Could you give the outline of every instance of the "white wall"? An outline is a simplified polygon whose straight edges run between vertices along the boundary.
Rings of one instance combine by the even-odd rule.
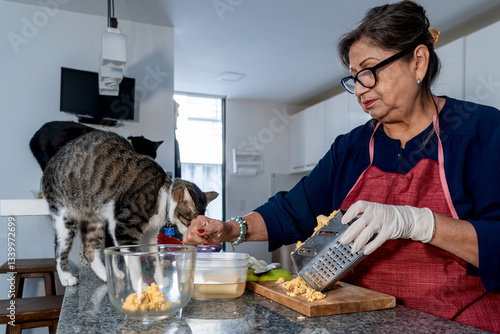
[[[38,191],[42,173],[28,146],[30,138],[44,123],[55,120],[76,120],[76,117],[59,111],[60,67],[63,66],[97,72],[101,42],[101,34],[106,28],[106,18],[31,5],[0,1],[0,28],[3,36],[0,40],[0,93],[1,99],[0,120],[0,199],[34,198],[31,191]],[[173,78],[173,28],[136,23],[119,20],[119,28],[127,37],[127,64],[124,75],[136,78],[136,116],[134,121],[123,122],[122,126],[108,129],[123,135],[142,135],[152,140],[164,140],[158,151],[157,161],[169,172],[174,169]],[[53,233],[47,217],[16,217],[16,254],[18,258],[53,256]],[[7,218],[2,216],[0,226],[0,263],[6,262],[6,246]],[[29,282],[24,296],[41,292],[41,282]],[[0,298],[6,297],[7,286],[6,275],[0,275]]]
[[[438,77],[432,88],[432,92],[437,95],[446,95],[446,96],[458,99],[464,99],[465,79],[465,36],[436,49],[436,52],[441,62],[441,69]]]
[[[467,36],[465,42],[465,57],[466,61],[465,74],[465,96],[467,101],[493,106],[500,109],[500,68],[498,65],[498,56],[500,49],[500,45],[496,43],[497,37],[500,31],[500,21]]]
[[[289,127],[290,123],[287,115],[295,113],[300,109],[295,106],[290,106],[262,102],[227,99],[226,104],[226,159],[227,163],[226,178],[226,219],[239,215],[245,215],[267,201],[271,194],[271,173],[289,173]],[[232,148],[241,149],[255,149],[262,152],[264,171],[256,176],[238,176],[232,174]],[[259,259],[271,263],[271,254],[267,250],[267,242],[246,242],[237,247],[236,252],[246,252]]]

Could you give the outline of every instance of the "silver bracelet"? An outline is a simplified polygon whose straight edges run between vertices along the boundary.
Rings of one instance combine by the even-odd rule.
[[[238,217],[233,217],[229,219],[238,222],[240,230],[240,233],[236,241],[232,242],[230,242],[234,252],[234,246],[237,246],[241,244],[246,238],[248,230],[248,227],[246,222],[244,218],[240,216],[236,216]]]

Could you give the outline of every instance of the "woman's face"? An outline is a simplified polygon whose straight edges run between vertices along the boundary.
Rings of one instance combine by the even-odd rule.
[[[415,66],[413,62],[409,62],[400,58],[383,67],[376,70],[377,82],[373,88],[366,88],[357,82],[355,88],[355,92],[358,102],[366,113],[370,114],[370,116],[384,123],[400,122],[411,113],[412,108],[416,103],[418,88],[416,75],[414,70],[412,74],[411,68]],[[350,60],[350,71],[352,76],[356,76],[358,72],[368,67],[372,67],[398,52],[384,50],[368,44],[366,39],[360,39],[351,46],[349,54]]]

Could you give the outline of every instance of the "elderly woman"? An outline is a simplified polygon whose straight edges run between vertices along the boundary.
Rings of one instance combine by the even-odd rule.
[[[345,224],[361,213],[360,218],[348,228],[341,241],[347,243],[354,241],[353,252],[365,246],[364,253],[370,255],[342,280],[392,295],[403,305],[479,328],[500,332],[500,186],[500,111],[490,107],[432,95],[430,87],[439,72],[439,61],[434,49],[437,34],[429,32],[429,22],[422,7],[410,0],[371,9],[357,28],[343,37],[338,46],[339,55],[352,74],[341,81],[349,93],[354,94],[363,110],[373,118],[370,122],[336,139],[331,148],[312,171],[288,192],[280,192],[250,214],[223,222],[200,217],[193,221],[184,238],[190,244],[229,242],[238,244],[245,240],[269,240],[269,250],[304,239],[311,235],[316,224],[315,217],[339,209],[347,210],[343,218]],[[378,237],[369,242],[376,232]]]

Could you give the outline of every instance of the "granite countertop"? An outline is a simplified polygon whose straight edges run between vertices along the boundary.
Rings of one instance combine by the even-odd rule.
[[[99,279],[88,265],[81,263],[75,270],[80,281],[79,286],[67,287],[58,325],[57,333],[119,333],[123,334],[140,333],[182,333],[222,334],[257,333],[261,331],[267,334],[279,333],[294,334],[367,333],[487,333],[480,330],[398,305],[393,309],[308,318],[295,311],[248,290],[239,298],[231,299],[191,300],[184,309],[173,318],[159,321],[143,322],[127,319],[125,315],[119,312],[110,304],[107,292],[107,284]]]

